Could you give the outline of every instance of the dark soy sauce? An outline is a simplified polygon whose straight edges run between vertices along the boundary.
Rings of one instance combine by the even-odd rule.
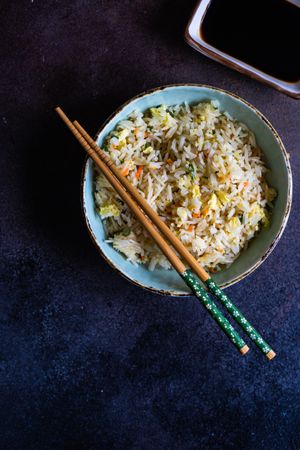
[[[294,82],[300,80],[300,7],[286,0],[212,0],[205,15],[200,28],[200,33],[203,39],[210,45],[225,53],[238,59],[272,76],[290,82]]]

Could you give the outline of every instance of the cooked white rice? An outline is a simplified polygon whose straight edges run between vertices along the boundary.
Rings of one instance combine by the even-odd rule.
[[[191,106],[187,104],[152,108],[144,112],[136,111],[118,124],[114,131],[107,136],[103,148],[122,172],[185,245],[200,263],[210,271],[216,271],[231,264],[262,225],[268,226],[270,214],[271,203],[277,193],[267,185],[265,177],[267,171],[253,133],[243,124],[232,119],[228,113],[219,111],[217,102],[206,103]],[[129,260],[135,264],[139,263],[148,264],[151,271],[156,267],[171,268],[168,261],[101,173],[95,170],[95,196],[96,208],[104,222],[109,242]]]

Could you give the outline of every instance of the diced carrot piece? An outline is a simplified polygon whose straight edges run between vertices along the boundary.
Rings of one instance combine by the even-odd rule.
[[[138,180],[142,174],[143,170],[143,166],[141,165],[139,165],[136,172],[135,176]]]
[[[169,164],[172,164],[173,162],[173,160],[169,158],[170,159],[168,159],[165,161]]]
[[[209,212],[209,207],[205,207],[202,212],[205,217]]]
[[[201,214],[199,213],[193,213],[192,216],[194,218],[200,218],[201,216]]]
[[[190,224],[188,228],[188,232],[192,232],[194,228],[194,225]]]
[[[249,186],[249,181],[247,181],[243,182],[244,189],[245,188]]]

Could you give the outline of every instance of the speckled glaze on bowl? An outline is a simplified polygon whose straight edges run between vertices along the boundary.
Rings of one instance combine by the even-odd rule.
[[[291,206],[292,192],[292,175],[287,153],[279,136],[267,119],[255,108],[247,102],[236,95],[220,89],[208,86],[191,84],[183,84],[160,87],[144,93],[130,100],[119,108],[102,126],[97,134],[97,143],[101,146],[106,135],[115,127],[118,122],[126,117],[135,109],[144,110],[148,108],[162,104],[172,105],[184,102],[195,103],[202,101],[217,100],[221,109],[229,112],[233,118],[245,123],[255,134],[257,141],[263,152],[268,166],[271,170],[268,179],[269,183],[277,190],[278,194],[275,204],[270,226],[261,230],[259,234],[251,241],[247,249],[243,251],[234,263],[228,268],[214,274],[214,278],[219,285],[225,288],[241,280],[254,271],[270,254],[278,242],[283,232],[287,222]],[[86,159],[83,171],[81,195],[83,210],[89,232],[99,251],[109,264],[130,281],[139,286],[157,293],[176,296],[190,295],[190,291],[177,273],[173,270],[155,269],[152,273],[143,264],[137,267],[130,263],[110,245],[105,242],[105,235],[102,221],[96,212],[93,194],[93,164],[91,159]]]

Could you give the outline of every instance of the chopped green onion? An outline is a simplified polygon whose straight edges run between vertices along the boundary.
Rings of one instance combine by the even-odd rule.
[[[124,236],[128,236],[130,234],[130,230],[127,226],[126,228],[124,228],[122,233]]]
[[[192,179],[195,179],[195,172],[194,165],[191,163],[190,163],[187,168],[186,171],[187,169],[187,173],[189,173],[191,175]]]

